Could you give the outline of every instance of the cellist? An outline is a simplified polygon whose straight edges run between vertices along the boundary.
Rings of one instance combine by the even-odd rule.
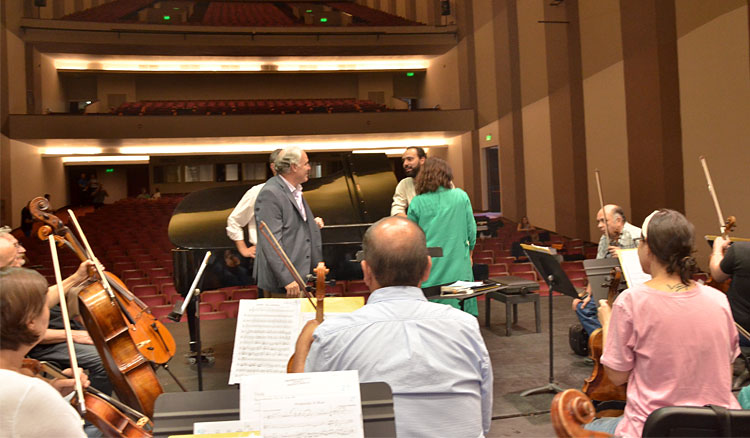
[[[58,305],[60,299],[57,290],[57,285],[48,287],[47,301],[50,312],[49,325],[42,338],[39,342],[30,352],[29,356],[37,360],[50,361],[62,368],[70,367],[69,357],[65,343],[60,309]],[[73,320],[74,331],[73,335],[76,346],[76,351],[81,367],[87,370],[94,387],[108,395],[112,395],[112,386],[98,353],[84,327]],[[25,260],[17,254],[24,254],[26,249],[9,233],[0,230],[0,268],[7,266],[21,267]],[[87,260],[81,263],[77,271],[62,282],[65,290],[68,303],[68,310],[72,317],[77,316],[77,300],[75,296],[71,296],[71,291],[75,292],[75,287],[89,279],[89,267],[93,266],[92,262]],[[13,252],[16,256],[12,257]]]
[[[53,436],[58,437],[85,437],[80,416],[62,396],[72,391],[73,386],[72,379],[58,380],[52,385],[26,375],[22,371],[23,357],[41,338],[47,326],[49,312],[46,302],[47,283],[44,277],[34,271],[18,267],[0,268],[0,306],[3,310],[0,325],[0,379],[3,383],[3,389],[0,393],[0,435],[20,438],[27,437]],[[87,387],[88,381],[83,372],[79,369],[83,385]]]
[[[719,236],[714,240],[710,263],[710,270],[712,278],[719,283],[731,278],[731,282],[727,295],[735,322],[746,330],[750,330],[750,242],[731,242],[729,238]],[[740,346],[750,347],[750,340],[740,333]]]
[[[739,354],[738,336],[726,297],[720,291],[690,280],[696,264],[693,258],[694,227],[680,212],[663,208],[654,212],[644,220],[637,253],[643,270],[653,278],[642,285],[628,288],[618,296],[611,309],[606,300],[600,300],[599,315],[603,328],[604,348],[601,361],[611,381],[617,385],[627,382],[627,402],[623,416],[597,419],[586,425],[585,429],[602,431],[626,437],[640,437],[647,417],[655,409],[666,406],[701,406],[710,404],[737,409],[739,404],[731,391],[732,363]]]

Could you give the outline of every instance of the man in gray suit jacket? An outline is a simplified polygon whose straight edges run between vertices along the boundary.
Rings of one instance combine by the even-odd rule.
[[[290,259],[295,268],[303,278],[313,270],[322,259],[322,246],[320,228],[322,221],[318,222],[303,197],[301,184],[307,181],[310,168],[307,154],[299,148],[293,147],[284,150],[275,163],[277,175],[268,180],[259,194],[255,204],[255,216],[258,227],[264,221]],[[294,298],[302,296],[299,286],[265,238],[259,236],[254,272],[259,288],[270,293],[285,293],[287,298]]]

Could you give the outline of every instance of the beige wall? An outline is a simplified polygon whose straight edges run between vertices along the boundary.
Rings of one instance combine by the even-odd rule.
[[[10,140],[10,177],[12,182],[11,189],[11,200],[10,204],[11,224],[14,228],[20,226],[20,211],[26,203],[35,197],[50,193],[54,206],[61,206],[67,204],[66,191],[66,183],[62,164],[60,159],[43,159],[37,148],[22,142]]]
[[[439,105],[443,109],[460,109],[460,102],[458,84],[458,48],[453,48],[445,54],[432,59],[426,73],[423,88],[419,102],[420,107],[425,108],[429,108]]]
[[[718,10],[722,13],[704,24],[696,24],[695,5],[704,17],[717,14],[705,10],[707,3],[685,2],[678,0],[677,4],[678,42],[680,97],[685,185],[685,203],[687,217],[695,224],[697,236],[719,233],[719,221],[713,205],[699,160],[699,155],[705,155],[723,214],[736,216],[739,222],[736,236],[750,237],[748,222],[750,215],[750,185],[747,169],[750,158],[750,65],[748,39],[748,2],[736,1],[731,11]],[[697,244],[699,265],[706,269],[709,249],[699,237]],[[726,7],[727,2],[712,2],[716,9]]]
[[[477,101],[477,122],[479,126],[483,126],[498,119],[497,84],[497,75],[495,69],[495,55],[494,18],[492,0],[476,0],[473,8],[474,18],[474,34],[476,73]]]
[[[542,2],[532,2],[522,1],[517,3],[518,29],[519,36],[521,91],[525,168],[525,178],[528,219],[536,226],[551,230],[556,230],[551,152],[550,108],[548,95],[547,62],[544,27],[536,21],[544,19],[544,7]]]
[[[41,87],[41,106],[42,112],[63,112],[67,111],[66,98],[63,90],[56,70],[52,58],[44,54],[39,55],[41,79],[40,81]]]
[[[602,0],[597,2],[585,1],[579,2],[582,61],[587,164],[589,205],[589,215],[593,219],[600,208],[600,202],[594,174],[597,168],[600,172],[604,203],[621,205],[630,219],[630,192],[624,78],[619,4],[619,0]],[[588,241],[597,242],[601,234],[597,228],[595,220],[590,220]],[[635,218],[638,224],[644,218]]]
[[[538,227],[550,230],[556,230],[554,203],[553,178],[552,172],[550,117],[549,98],[545,97],[536,102],[523,107],[523,125],[525,168],[525,179],[527,202],[527,215],[531,223]]]
[[[104,200],[105,204],[110,204],[127,197],[127,180],[126,165],[110,166],[97,166],[96,172],[98,181],[103,185],[109,196]],[[114,172],[110,173],[105,172],[105,168],[114,168]]]

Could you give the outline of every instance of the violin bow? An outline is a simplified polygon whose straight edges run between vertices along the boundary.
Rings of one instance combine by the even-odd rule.
[[[595,178],[597,186],[598,194],[600,205],[601,210],[603,214],[604,221],[605,227],[605,242],[608,249],[610,245],[609,231],[608,222],[606,212],[604,209],[603,195],[600,178],[600,173],[598,169],[595,169]]]
[[[273,234],[269,230],[267,224],[261,220],[257,230],[264,236],[284,265],[291,274],[293,278],[305,295],[312,306],[317,309],[317,306],[313,303],[311,294],[307,289],[306,284]]]
[[[78,372],[78,363],[72,336],[72,330],[70,324],[66,298],[62,280],[55,239],[51,234],[48,240],[50,247],[57,287],[60,301],[60,305],[68,349],[70,357],[71,367],[75,384],[75,389],[78,396],[79,413],[82,415],[86,413],[86,408],[80,376]]]
[[[725,220],[720,207],[717,195],[716,194],[705,156],[699,156],[703,168],[709,192],[712,198],[718,216],[721,233],[724,238],[727,238],[729,232],[733,228],[735,221],[734,216],[731,216]]]

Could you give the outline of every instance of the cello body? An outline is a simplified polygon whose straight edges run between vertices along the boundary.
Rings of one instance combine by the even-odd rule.
[[[119,308],[110,298],[100,283],[95,282],[82,290],[79,294],[79,308],[86,327],[98,351],[108,375],[120,400],[126,404],[150,417],[152,417],[155,399],[164,391],[152,365],[139,351],[130,332],[134,331],[129,328]]]

